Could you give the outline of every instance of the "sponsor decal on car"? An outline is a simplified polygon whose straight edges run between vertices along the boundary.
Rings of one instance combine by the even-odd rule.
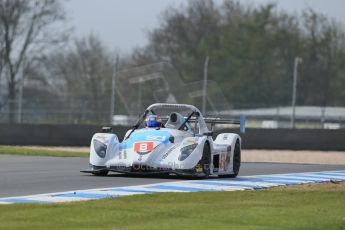
[[[163,159],[167,158],[170,153],[176,148],[179,146],[177,145],[172,146],[169,150],[168,148],[167,152],[162,156],[162,160]]]
[[[227,153],[222,153],[221,155],[220,153],[219,163],[219,167],[222,171],[226,171],[227,167],[227,163],[228,163],[226,160],[227,157],[226,156]]]
[[[162,135],[164,136],[147,135],[149,136],[146,136],[146,140],[150,141],[154,141],[163,142],[166,140],[166,136]]]
[[[219,162],[219,166],[220,170],[225,171],[223,172],[227,171],[229,163],[230,163],[231,157],[231,146],[228,146],[227,148],[227,152],[222,152],[220,155]]]

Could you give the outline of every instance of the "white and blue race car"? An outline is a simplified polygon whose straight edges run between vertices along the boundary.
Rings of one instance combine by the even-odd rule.
[[[211,175],[234,177],[239,173],[241,162],[241,137],[235,133],[220,133],[214,141],[212,137],[213,132],[208,129],[207,123],[214,124],[240,124],[242,132],[244,130],[244,118],[240,121],[228,120],[213,118],[204,118],[199,110],[195,107],[191,105],[181,104],[172,104],[158,103],[150,106],[146,109],[132,129],[128,130],[122,143],[110,128],[104,128],[102,133],[97,133],[92,137],[90,151],[89,168],[81,172],[102,176],[106,176],[109,172],[150,174],[154,173],[183,175],[207,178]],[[145,127],[145,119],[151,114],[159,116],[162,120],[161,126],[153,128]]]

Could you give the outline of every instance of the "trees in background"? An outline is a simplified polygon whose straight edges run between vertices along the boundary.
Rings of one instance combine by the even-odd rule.
[[[341,59],[345,52],[345,35],[342,25],[328,19],[324,16],[310,10],[303,13],[303,18],[302,49],[304,61],[301,80],[300,91],[305,104],[314,104],[323,106],[330,105],[344,105],[344,97],[341,96],[341,90],[337,89],[337,85],[345,86],[345,83],[339,73],[343,73],[343,68],[341,63],[345,60]]]
[[[58,22],[64,20],[64,12],[59,1],[53,0],[0,0],[0,79],[5,81],[8,93],[9,109],[9,121],[13,123],[14,119],[15,104],[14,102],[17,98],[18,84],[25,74],[29,65],[31,67],[38,58],[51,49],[51,45],[55,44],[60,41],[60,36],[57,29],[53,27]]]
[[[158,27],[149,32],[150,44],[142,49],[135,52],[132,58],[140,64],[154,60],[170,60],[177,69],[184,80],[189,81],[202,80],[203,63],[206,56],[210,56],[209,78],[218,82],[230,103],[236,107],[252,107],[286,105],[290,104],[293,72],[293,61],[296,56],[302,57],[304,61],[300,69],[300,76],[298,84],[298,103],[308,105],[338,105],[344,106],[345,102],[340,85],[344,86],[344,56],[345,50],[344,41],[344,27],[325,17],[311,10],[307,10],[300,16],[278,11],[274,5],[270,4],[255,8],[230,0],[224,1],[221,5],[217,5],[211,0],[192,0],[183,8],[169,8],[165,12]]]
[[[209,79],[218,83],[229,103],[236,108],[243,108],[290,105],[291,100],[293,64],[296,55],[304,59],[299,69],[298,90],[298,105],[345,106],[345,29],[342,25],[309,9],[297,16],[283,11],[278,11],[274,3],[255,7],[246,5],[234,0],[226,0],[221,3],[211,0],[191,0],[180,8],[170,7],[163,12],[158,26],[148,32],[149,42],[147,46],[135,49],[129,57],[122,57],[120,69],[160,62],[170,62],[175,68],[180,82],[188,83],[203,80],[203,67],[206,55],[210,57],[209,72]],[[65,13],[60,0],[0,0],[0,85],[6,85],[6,93],[0,91],[0,97],[6,97],[10,114],[9,121],[13,123],[15,106],[13,101],[18,99],[22,78],[27,77],[26,86],[34,86],[25,88],[25,99],[31,103],[28,107],[36,115],[42,110],[42,117],[36,116],[40,121],[45,114],[55,114],[58,119],[69,113],[68,118],[58,122],[108,122],[114,60],[114,56],[96,35],[89,35],[67,43],[63,27],[57,25],[65,22]],[[138,104],[151,93],[149,88],[141,91]],[[125,106],[119,103],[116,108],[122,112],[126,111]],[[124,96],[130,97],[134,89]],[[154,89],[159,90],[156,85],[151,85]],[[147,85],[153,82],[147,81]]]
[[[109,119],[109,107],[111,91],[111,84],[114,62],[114,55],[108,51],[97,36],[91,34],[89,36],[75,40],[73,44],[66,49],[52,54],[46,64],[47,74],[51,77],[58,79],[62,82],[59,89],[60,94],[65,100],[71,110],[78,112],[74,118],[78,120],[91,121],[95,120],[102,121]]]

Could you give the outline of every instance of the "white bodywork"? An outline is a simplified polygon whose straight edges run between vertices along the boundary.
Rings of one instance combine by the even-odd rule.
[[[131,131],[130,129],[121,143],[115,133],[96,133],[92,138],[90,152],[90,165],[95,169],[99,169],[111,171],[128,173],[163,172],[181,174],[202,173],[199,163],[202,158],[205,144],[209,145],[211,154],[210,171],[210,175],[226,175],[233,174],[233,161],[236,142],[241,146],[241,139],[239,135],[234,133],[220,133],[214,141],[211,136],[206,134],[210,132],[209,131],[202,115],[198,109],[191,105],[171,104],[154,104],[147,108],[148,113],[154,111],[161,109],[177,110],[182,109],[194,112],[199,115],[195,119],[194,125],[186,123],[184,130],[178,130],[178,127],[184,122],[186,118],[177,112],[178,118],[174,123],[170,118],[165,123],[165,127],[159,128],[140,128],[131,133],[130,137],[127,138]],[[105,156],[101,157],[97,152],[97,146],[106,146]],[[192,152],[185,159],[182,158],[182,152]],[[168,118],[169,114],[165,114]]]

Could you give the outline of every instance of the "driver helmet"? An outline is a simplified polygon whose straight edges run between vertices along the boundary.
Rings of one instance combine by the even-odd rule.
[[[160,127],[161,125],[161,120],[159,116],[155,115],[149,115],[146,119],[146,127],[153,128]]]

